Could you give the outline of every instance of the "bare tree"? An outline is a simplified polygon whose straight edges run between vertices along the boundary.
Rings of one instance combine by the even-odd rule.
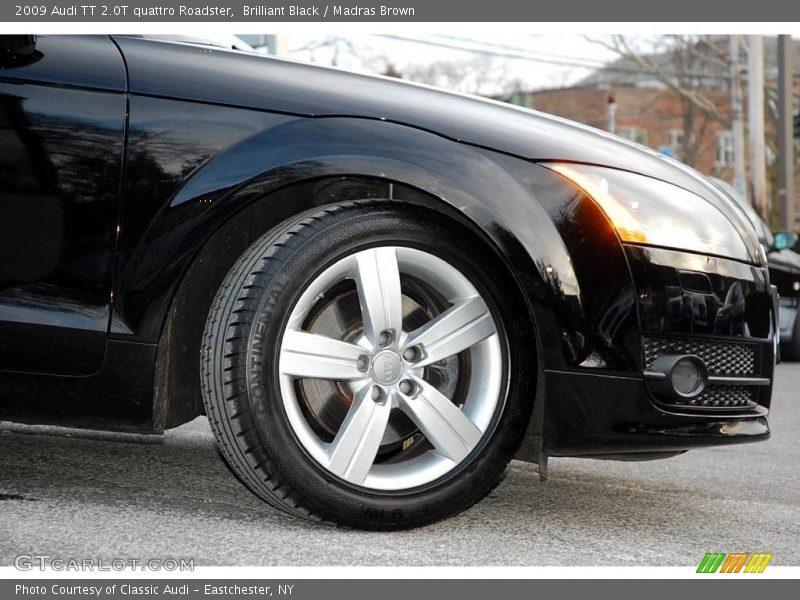
[[[714,122],[728,129],[732,124],[726,96],[724,102],[715,102],[721,90],[730,92],[731,79],[728,75],[732,63],[727,36],[671,35],[647,40],[648,47],[644,47],[643,41],[636,37],[616,35],[609,38],[589,40],[615,51],[628,68],[633,66],[640,72],[672,91],[682,102],[683,141],[678,157],[688,164],[693,165],[704,149],[702,145],[710,143],[703,135]],[[767,81],[765,88],[766,145],[769,153],[774,157],[778,155],[777,125],[778,121],[777,98],[777,85],[775,81]],[[773,195],[778,187],[777,163],[773,161],[768,167],[769,185]],[[766,59],[768,67],[775,64],[774,47],[774,38],[766,41]]]
[[[355,66],[371,72],[380,72],[387,68],[388,61],[385,55],[374,52],[370,47],[365,47],[361,44],[357,46],[352,39],[339,36],[329,36],[321,40],[314,40],[293,51],[293,55],[299,55],[311,62],[326,63],[332,66]]]
[[[720,90],[727,90],[729,83],[730,58],[724,45],[710,36],[684,35],[661,36],[644,41],[636,37],[615,35],[608,38],[590,40],[618,54],[623,65],[618,67],[620,72],[628,73],[623,78],[649,80],[668,89],[680,100],[682,130],[681,145],[678,151],[678,158],[690,165],[694,165],[701,151],[710,124],[715,122],[727,128],[732,123],[729,111],[718,103]],[[609,71],[613,78],[613,64]]]
[[[409,80],[467,93],[489,95],[498,95],[514,90],[515,83],[509,79],[506,67],[491,57],[485,56],[480,56],[475,58],[464,60],[433,61],[429,63],[407,66],[402,73],[403,78]]]

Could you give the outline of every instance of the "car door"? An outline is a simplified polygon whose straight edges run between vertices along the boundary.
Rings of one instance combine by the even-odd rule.
[[[75,375],[93,374],[102,365],[108,332],[123,160],[126,107],[126,74],[122,58],[113,42],[106,36],[39,36],[33,45],[18,52],[8,50],[20,36],[0,36],[0,370]]]

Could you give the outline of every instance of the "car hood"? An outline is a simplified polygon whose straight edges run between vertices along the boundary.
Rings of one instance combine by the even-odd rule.
[[[681,186],[703,197],[728,215],[743,236],[750,226],[729,205],[731,201],[703,176],[685,165],[644,147],[590,127],[532,110],[390,78],[359,74],[311,64],[243,53],[133,37],[113,36],[126,61],[130,93],[176,98],[321,118],[334,116],[379,119],[415,127],[465,143],[534,161],[568,161],[599,165],[637,172]]]
[[[532,110],[390,78],[359,74],[300,62],[169,42],[132,37],[114,36],[115,40],[127,60],[130,92],[188,99],[309,116],[344,116],[380,119],[414,126],[460,141],[536,161],[563,160],[603,165],[639,172],[687,186],[708,190],[709,185],[684,166],[651,150],[596,129]]]

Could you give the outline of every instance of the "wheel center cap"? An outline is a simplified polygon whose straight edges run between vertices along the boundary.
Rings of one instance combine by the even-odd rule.
[[[402,360],[400,356],[394,352],[386,350],[379,353],[373,358],[371,370],[373,379],[378,383],[384,385],[390,385],[397,382],[400,378],[402,373]]]

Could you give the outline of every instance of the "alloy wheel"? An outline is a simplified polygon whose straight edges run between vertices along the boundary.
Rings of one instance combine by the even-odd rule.
[[[295,436],[306,451],[328,473],[355,486],[384,491],[407,490],[430,483],[452,471],[480,445],[502,403],[503,355],[496,321],[480,293],[463,273],[446,261],[430,253],[408,247],[384,246],[366,249],[339,260],[314,278],[302,293],[289,318],[281,340],[278,369],[283,406]]]

